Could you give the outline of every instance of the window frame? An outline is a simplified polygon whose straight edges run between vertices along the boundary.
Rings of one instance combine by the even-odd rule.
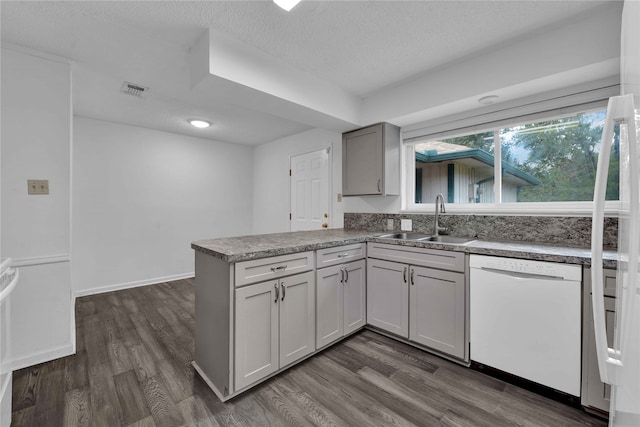
[[[402,181],[401,196],[402,212],[409,213],[432,213],[434,209],[431,202],[415,203],[415,144],[426,139],[447,138],[484,132],[493,131],[494,145],[494,200],[501,200],[502,184],[502,163],[500,129],[507,127],[512,127],[531,122],[549,120],[578,114],[585,111],[591,111],[595,108],[606,109],[607,99],[585,104],[556,110],[540,112],[510,119],[504,119],[497,122],[489,123],[484,127],[480,125],[475,125],[471,128],[464,128],[460,127],[456,130],[445,131],[441,129],[432,135],[417,136],[414,129],[402,130],[403,140],[401,146],[401,167]],[[447,212],[453,214],[521,215],[552,216],[592,216],[593,210],[593,201],[569,201],[565,202],[552,201],[548,202],[508,202],[486,203],[447,203]],[[606,200],[605,205],[605,216],[617,217],[622,203],[618,200]],[[406,138],[407,133],[410,137]]]

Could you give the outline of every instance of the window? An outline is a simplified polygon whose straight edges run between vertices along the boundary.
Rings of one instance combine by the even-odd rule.
[[[485,203],[494,201],[493,196],[494,160],[493,131],[439,140],[430,140],[414,144],[416,177],[416,192],[415,203],[431,203],[438,193],[442,193],[448,203]]]
[[[412,196],[405,201],[407,209],[432,209],[436,195],[441,192],[448,202],[455,205],[454,211],[490,211],[540,212],[547,210],[575,213],[591,211],[600,143],[606,111],[599,109],[581,113],[567,115],[475,133],[423,139],[418,138],[405,145],[407,170],[414,170],[407,182],[407,188]],[[619,199],[619,134],[616,128],[609,170],[607,200],[615,201]]]

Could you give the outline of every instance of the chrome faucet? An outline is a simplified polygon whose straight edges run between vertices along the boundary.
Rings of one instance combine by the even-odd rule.
[[[439,213],[446,213],[444,201],[444,197],[442,193],[440,193],[436,196],[435,203],[435,216],[434,233],[433,237],[437,238],[440,232],[446,233],[448,231],[447,227],[439,227]]]

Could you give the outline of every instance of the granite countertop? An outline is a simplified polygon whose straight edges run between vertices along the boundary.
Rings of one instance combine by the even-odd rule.
[[[536,243],[510,242],[493,242],[476,240],[468,244],[471,253],[515,257],[536,260],[561,262],[573,264],[591,265],[591,248],[566,247]],[[603,266],[607,268],[616,268],[617,264],[617,251],[603,251]]]
[[[448,250],[467,253],[498,256],[585,265],[591,265],[591,253],[589,248],[565,247],[538,243],[518,242],[505,242],[474,240],[464,244],[453,244],[436,242],[403,240],[377,237],[385,233],[359,230],[327,229],[328,230],[304,231],[210,239],[194,241],[191,245],[193,249],[223,260],[230,263],[331,247],[369,241],[408,246]],[[603,264],[604,268],[616,268],[616,251],[604,251]]]
[[[191,247],[196,250],[221,259],[230,263],[293,253],[308,251],[354,243],[364,242],[375,233],[360,230],[326,229],[324,230],[291,232],[233,237],[201,240],[192,242]]]

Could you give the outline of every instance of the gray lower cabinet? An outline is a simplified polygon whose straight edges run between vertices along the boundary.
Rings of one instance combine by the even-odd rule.
[[[235,290],[236,309],[235,314],[235,389],[239,390],[314,352],[315,348],[315,287],[314,272],[308,272],[239,288]]]
[[[316,273],[316,345],[318,349],[330,344],[347,335],[363,327],[366,321],[365,297],[366,293],[366,264],[365,259],[318,269]]]
[[[225,401],[274,374],[315,352],[315,253],[310,251],[232,263],[200,251],[195,251],[195,350],[193,366],[207,384],[221,400]]]
[[[410,266],[410,286],[409,297],[410,303],[409,314],[409,340],[461,359],[465,356],[465,278],[463,273],[438,270],[422,267]]]
[[[240,389],[278,370],[279,366],[279,305],[276,290],[279,286],[279,281],[275,280],[240,288],[235,291],[236,306],[235,319],[236,326],[235,363],[235,388]]]
[[[367,263],[367,323],[380,329],[404,338],[409,338],[409,295],[408,282],[409,266],[405,264],[378,259],[368,258]]]
[[[464,253],[425,249],[384,244],[369,243],[367,266],[367,323],[380,329],[455,358],[464,359],[468,358],[466,316],[467,300]],[[412,263],[403,263],[396,260],[410,259]]]
[[[585,268],[583,276],[584,280],[583,309],[582,389],[581,394],[581,403],[585,408],[604,412],[608,412],[610,404],[610,386],[603,383],[600,379],[595,343],[591,294],[591,268]],[[613,347],[613,337],[615,317],[615,305],[616,271],[612,269],[604,269],[605,317],[607,333],[607,339],[609,347]]]

